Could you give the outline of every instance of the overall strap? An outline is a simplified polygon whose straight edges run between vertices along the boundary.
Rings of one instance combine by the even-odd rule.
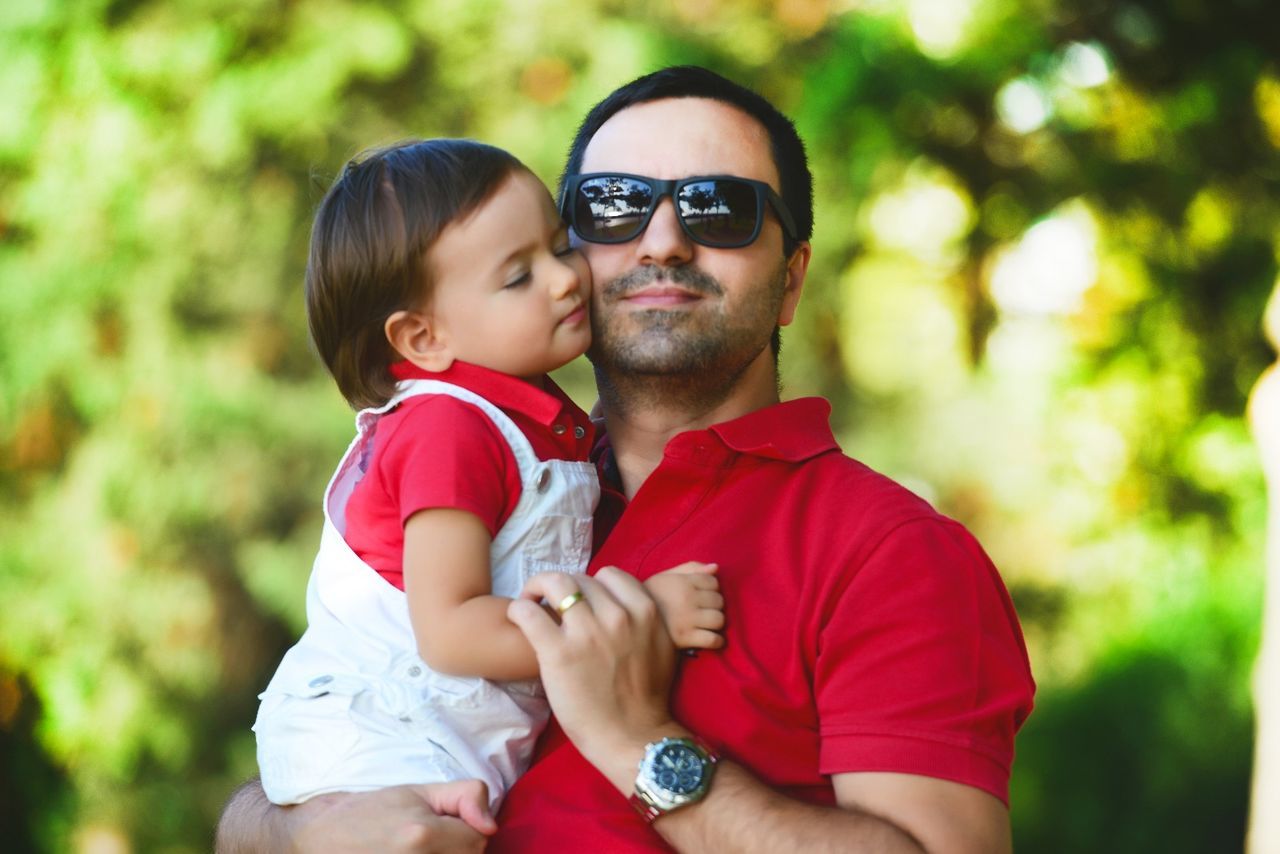
[[[480,395],[466,388],[440,380],[417,379],[398,382],[395,396],[386,405],[375,410],[367,410],[357,415],[357,428],[361,426],[361,417],[368,413],[377,418],[408,398],[428,394],[445,394],[475,406],[485,413],[498,428],[512,450],[521,473],[522,484],[530,476],[539,459],[528,439],[516,424],[498,407]]]

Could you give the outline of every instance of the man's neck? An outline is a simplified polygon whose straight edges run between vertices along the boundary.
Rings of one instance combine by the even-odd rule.
[[[766,350],[740,374],[712,384],[703,377],[643,376],[610,377],[596,371],[606,428],[626,497],[631,500],[662,460],[666,445],[677,434],[729,421],[779,402],[776,370],[771,352]]]

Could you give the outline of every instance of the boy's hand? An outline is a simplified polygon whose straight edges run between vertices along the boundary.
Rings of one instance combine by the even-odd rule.
[[[725,626],[724,601],[716,574],[719,565],[697,562],[688,562],[649,577],[644,583],[646,589],[656,602],[663,621],[675,646],[682,649],[718,649],[724,645],[724,637],[720,632]]]

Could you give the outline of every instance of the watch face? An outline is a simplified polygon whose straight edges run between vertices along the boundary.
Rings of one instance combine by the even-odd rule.
[[[673,743],[664,746],[654,759],[652,770],[653,780],[660,787],[676,795],[688,795],[697,791],[702,784],[704,775],[704,764],[702,756],[690,746],[680,743]]]

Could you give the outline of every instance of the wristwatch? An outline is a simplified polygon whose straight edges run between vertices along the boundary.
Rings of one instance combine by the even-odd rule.
[[[669,737],[647,744],[630,801],[648,824],[671,811],[701,800],[708,791],[717,757],[708,746],[695,739]]]

